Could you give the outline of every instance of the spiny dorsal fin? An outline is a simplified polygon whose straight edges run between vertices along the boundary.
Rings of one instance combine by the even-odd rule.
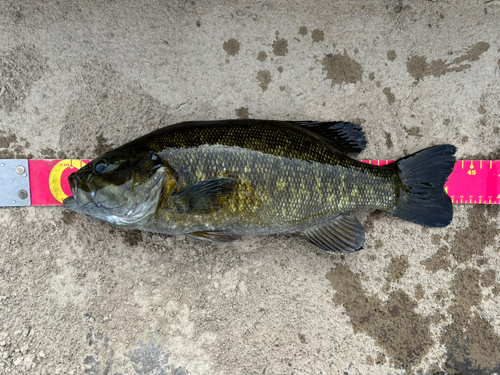
[[[348,253],[362,249],[364,246],[365,234],[363,226],[356,218],[345,215],[340,215],[329,222],[321,226],[302,232],[297,232],[298,235],[304,238],[313,244],[327,251]]]
[[[191,185],[170,196],[167,203],[167,208],[176,210],[181,213],[192,213],[199,214],[208,213],[213,211],[219,209],[222,203],[233,191],[236,180],[232,178],[217,178],[203,181]]]
[[[306,121],[302,122],[290,122],[308,130],[322,137],[328,142],[346,154],[358,155],[366,146],[366,140],[363,132],[360,126],[358,125],[347,122],[311,122]]]
[[[239,239],[239,237],[232,234],[220,231],[205,231],[203,232],[197,232],[189,233],[188,235],[200,240],[211,242],[220,243],[228,243],[233,242]]]

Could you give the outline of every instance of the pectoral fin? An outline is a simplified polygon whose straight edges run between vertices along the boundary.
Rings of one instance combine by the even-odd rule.
[[[365,234],[363,226],[356,218],[345,215],[341,215],[324,225],[302,232],[297,232],[298,235],[304,238],[313,244],[327,251],[348,253],[362,249],[364,246]]]
[[[200,240],[219,243],[227,243],[236,241],[240,237],[230,234],[230,233],[215,231],[208,231],[204,232],[197,232],[189,233],[188,235]]]
[[[168,197],[167,207],[170,209],[174,209],[181,213],[195,213],[199,214],[208,213],[219,209],[224,200],[228,198],[233,191],[236,180],[232,178],[214,178],[216,179],[205,180],[189,186]]]

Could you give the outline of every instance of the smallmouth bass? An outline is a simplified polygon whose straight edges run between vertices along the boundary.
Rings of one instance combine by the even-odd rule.
[[[370,165],[353,159],[367,144],[360,126],[345,122],[306,122],[251,120],[226,120],[203,122],[186,122],[164,127],[130,142],[98,157],[68,178],[73,196],[64,200],[64,207],[124,227],[172,235],[186,234],[199,239],[215,242],[230,242],[245,234],[295,233],[326,251],[351,252],[363,248],[365,239],[364,227],[350,214],[358,210],[378,209],[426,226],[443,227],[451,222],[453,214],[452,202],[443,187],[454,166],[456,148],[451,145],[435,146],[405,157],[385,166]]]

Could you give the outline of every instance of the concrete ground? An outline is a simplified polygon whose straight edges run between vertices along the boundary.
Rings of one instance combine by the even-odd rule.
[[[55,207],[5,208],[0,210],[0,373],[7,374],[490,374],[500,372],[500,296],[499,207],[456,205],[451,226],[433,230],[381,213],[366,213],[361,217],[367,233],[366,249],[347,256],[326,253],[293,236],[248,236],[233,244],[211,245],[182,236],[171,237],[123,230]],[[334,1],[162,1],[134,2],[69,1],[51,2],[2,0],[0,6],[0,158],[90,158],[163,125],[190,120],[253,118],[304,120],[350,120],[362,125],[369,143],[361,158],[396,158],[435,144],[452,143],[458,147],[457,158],[500,159],[500,7],[497,1]]]

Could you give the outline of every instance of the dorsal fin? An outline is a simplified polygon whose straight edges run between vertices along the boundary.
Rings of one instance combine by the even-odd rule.
[[[366,146],[366,140],[363,132],[360,126],[349,122],[314,122],[310,121],[296,122],[292,121],[292,123],[308,130],[322,137],[328,142],[346,154],[358,155]]]

